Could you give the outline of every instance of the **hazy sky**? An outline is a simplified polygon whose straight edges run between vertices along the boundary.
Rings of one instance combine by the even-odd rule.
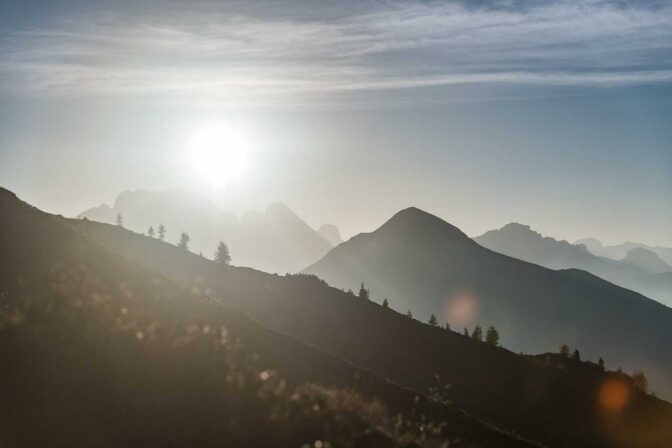
[[[212,194],[221,205],[233,210],[262,209],[270,202],[282,200],[314,226],[327,222],[337,224],[345,235],[372,230],[399,209],[414,205],[441,216],[472,235],[516,220],[546,234],[570,240],[592,235],[611,243],[632,240],[672,246],[672,2],[636,1],[484,1],[190,2],[116,2],[54,1],[37,2],[0,0],[0,183],[42,209],[70,215],[113,198],[124,189],[183,186]],[[184,162],[191,136],[201,128],[219,123],[242,131],[251,142],[247,175],[223,187],[212,188]]]

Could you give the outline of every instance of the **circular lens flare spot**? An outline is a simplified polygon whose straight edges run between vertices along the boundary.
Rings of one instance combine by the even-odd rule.
[[[599,392],[598,400],[601,407],[609,411],[616,412],[622,410],[629,402],[631,393],[629,388],[624,381],[616,379],[611,379],[603,383]]]
[[[468,325],[474,321],[478,312],[478,298],[472,291],[460,291],[447,299],[444,305],[444,319],[452,325],[455,326],[461,326]]]

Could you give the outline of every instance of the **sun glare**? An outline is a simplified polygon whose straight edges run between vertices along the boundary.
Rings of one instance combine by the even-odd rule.
[[[199,130],[193,135],[189,150],[189,157],[193,168],[196,174],[200,179],[220,186],[241,178],[246,173],[248,162],[250,146],[246,135],[238,130],[221,125],[205,127]]]

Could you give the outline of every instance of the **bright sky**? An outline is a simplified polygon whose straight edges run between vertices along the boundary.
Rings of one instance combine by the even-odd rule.
[[[270,202],[282,200],[313,225],[336,223],[346,235],[373,229],[399,209],[414,205],[441,216],[472,235],[517,220],[545,234],[570,240],[592,235],[612,244],[630,239],[672,247],[672,3],[663,1],[472,1],[462,2],[372,1],[294,2],[141,2],[0,1],[0,183],[42,209],[70,215],[113,198],[124,189],[161,189],[180,185],[210,193],[225,207],[237,211],[263,208]],[[244,135],[249,152],[244,175],[215,188],[196,174],[185,155],[198,133],[221,126]]]

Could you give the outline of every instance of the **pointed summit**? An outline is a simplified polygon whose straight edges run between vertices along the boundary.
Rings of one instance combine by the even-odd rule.
[[[394,215],[378,229],[373,233],[386,236],[393,236],[397,235],[407,237],[436,240],[434,239],[447,240],[445,239],[471,241],[467,235],[459,229],[438,217],[416,207],[409,207],[398,212]]]

